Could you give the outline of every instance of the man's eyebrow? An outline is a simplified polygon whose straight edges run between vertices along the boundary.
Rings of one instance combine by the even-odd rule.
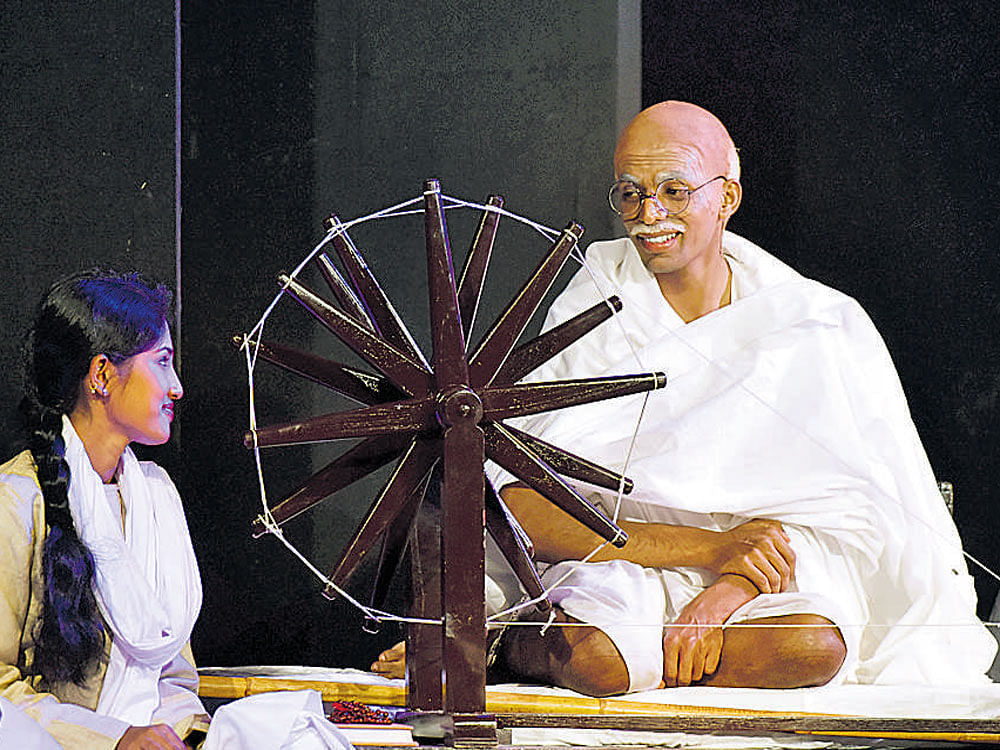
[[[657,173],[655,177],[657,184],[669,180],[675,180],[686,181],[686,176],[682,173],[675,170]]]
[[[687,178],[681,173],[675,170],[657,173],[654,178],[657,185],[665,181],[674,180],[687,181]],[[638,185],[642,184],[639,178],[623,171],[618,177],[618,181],[628,181]]]

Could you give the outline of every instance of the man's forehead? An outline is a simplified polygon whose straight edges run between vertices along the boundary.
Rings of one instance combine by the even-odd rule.
[[[616,177],[627,177],[636,179],[652,176],[658,181],[673,178],[689,178],[701,173],[708,161],[706,153],[698,144],[669,141],[660,142],[642,142],[626,144],[615,153],[614,164]]]
[[[679,102],[665,102],[643,111],[633,119],[622,133],[615,150],[614,163],[616,174],[633,164],[647,170],[658,168],[657,161],[663,162],[664,169],[679,168],[684,165],[690,168],[701,167],[717,168],[726,172],[733,143],[723,125],[710,113],[695,105]]]

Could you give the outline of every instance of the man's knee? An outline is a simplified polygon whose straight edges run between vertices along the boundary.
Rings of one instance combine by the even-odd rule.
[[[721,661],[716,673],[703,679],[703,684],[721,686],[775,688],[797,688],[823,685],[835,677],[846,659],[847,649],[839,630],[829,619],[816,615],[804,614],[762,618],[746,622],[751,628],[733,628],[725,631]]]
[[[829,619],[816,615],[797,615],[784,618],[786,624],[800,624],[806,626],[802,628],[787,629],[790,637],[781,639],[782,645],[777,649],[778,667],[784,665],[797,675],[801,687],[824,685],[834,678],[842,666],[847,656],[847,647],[839,629]]]
[[[809,685],[824,685],[834,678],[841,668],[847,656],[847,646],[838,628],[825,618],[817,617],[815,626],[807,629],[805,638],[808,642],[803,651],[803,674],[811,679]]]
[[[539,628],[522,626],[511,629],[503,644],[503,656],[508,668],[516,674],[532,679],[547,682],[585,694],[597,697],[625,693],[629,686],[629,674],[623,658],[609,637],[598,628],[578,625],[566,627],[553,625],[542,636]],[[579,622],[559,612],[558,622]]]

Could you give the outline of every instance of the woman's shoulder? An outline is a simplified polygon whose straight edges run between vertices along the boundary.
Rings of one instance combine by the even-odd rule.
[[[37,480],[34,462],[29,451],[24,451],[0,466],[0,512],[5,518],[3,525],[9,527],[14,519],[18,519],[30,536],[34,521],[34,506],[41,496],[41,491]]]
[[[34,461],[29,450],[25,450],[0,465],[0,484],[5,492],[12,491],[19,496],[33,497],[40,492]]]

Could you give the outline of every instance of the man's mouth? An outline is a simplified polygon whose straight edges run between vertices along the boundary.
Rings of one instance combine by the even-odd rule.
[[[650,233],[637,232],[633,236],[642,243],[644,247],[650,250],[665,249],[677,240],[683,234],[678,229],[664,232]]]

